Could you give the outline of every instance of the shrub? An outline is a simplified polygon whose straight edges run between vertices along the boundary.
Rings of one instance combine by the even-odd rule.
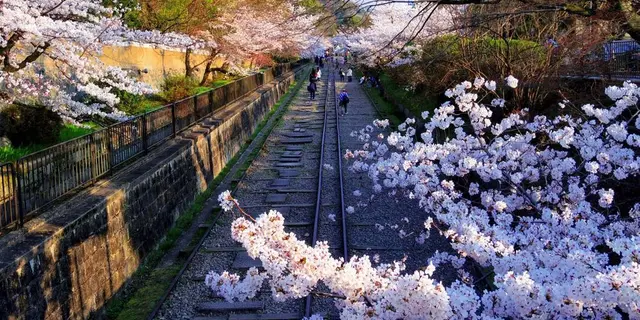
[[[0,135],[8,137],[14,146],[23,146],[39,144],[51,144],[56,143],[63,125],[62,120],[58,114],[44,107],[36,106],[10,105],[0,111]]]
[[[71,124],[67,124],[63,126],[60,132],[59,137],[57,142],[62,142],[70,140],[86,135],[95,131],[96,129],[93,127],[89,127],[79,126]]]
[[[167,102],[171,102],[177,100],[187,97],[193,94],[195,88],[198,87],[198,82],[195,78],[175,74],[177,75],[170,75],[165,78],[161,86],[161,91],[159,95],[161,97]]]
[[[121,91],[117,94],[121,102],[117,106],[118,109],[128,114],[133,115],[141,114],[152,110],[162,105],[163,105],[164,99],[159,96],[152,96],[136,95],[123,91]]]
[[[554,52],[548,48],[536,42],[526,40],[494,38],[484,36],[468,37],[463,37],[455,35],[447,35],[432,39],[421,44],[423,49],[414,63],[394,68],[388,72],[395,82],[412,89],[415,94],[429,97],[442,99],[441,93],[448,88],[469,78],[480,76],[497,79],[503,79],[508,75],[513,73],[521,75],[520,79],[523,84],[514,94],[513,99],[517,100],[519,106],[528,107],[536,111],[541,111],[547,107],[542,103],[550,95],[558,91],[557,74],[560,66]]]

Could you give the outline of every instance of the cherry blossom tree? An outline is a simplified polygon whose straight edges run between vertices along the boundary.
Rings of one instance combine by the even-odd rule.
[[[336,40],[343,43],[353,51],[362,55],[362,62],[372,65],[378,63],[387,63],[391,62],[398,63],[406,62],[410,57],[406,54],[419,48],[411,43],[448,32],[452,27],[452,15],[448,7],[440,7],[433,3],[408,4],[404,3],[390,3],[390,4],[375,6],[364,6],[359,10],[364,12],[362,19],[364,25],[357,32],[345,35],[339,35]]]
[[[607,88],[604,93],[614,102],[611,106],[582,105],[579,116],[529,117],[526,109],[508,114],[501,112],[510,102],[498,93],[518,88],[518,80],[510,75],[499,89],[496,82],[479,78],[459,84],[444,94],[452,100],[441,105],[433,114],[423,113],[425,132],[416,138],[415,119],[409,119],[394,132],[380,131],[389,125],[388,120],[376,120],[372,125],[353,133],[364,143],[361,150],[345,151],[345,158],[351,161],[349,169],[369,176],[373,192],[398,192],[417,202],[425,213],[425,232],[438,232],[447,237],[459,256],[438,253],[432,257],[426,270],[405,274],[402,262],[374,265],[367,256],[353,257],[347,262],[331,257],[327,242],[311,247],[284,230],[284,218],[273,210],[254,219],[246,214],[232,223],[232,236],[246,248],[249,255],[262,261],[265,271],[250,270],[247,277],[211,272],[206,278],[206,284],[229,300],[251,298],[266,279],[276,300],[298,298],[315,293],[319,281],[331,290],[343,319],[422,319],[425,315],[437,319],[481,319],[549,318],[621,319],[623,315],[640,320],[640,201],[624,190],[637,183],[640,166],[639,106],[640,88],[630,82]],[[445,261],[458,269],[467,260],[493,269],[495,290],[477,293],[471,281],[459,280],[446,287],[432,280],[433,269]],[[219,196],[223,209],[244,211],[228,192]],[[558,106],[565,109],[569,101]]]
[[[222,39],[237,57],[247,57],[257,53],[267,53],[290,48],[294,48],[300,52],[315,44],[317,39],[322,38],[316,32],[316,16],[307,14],[299,8],[287,4],[267,11],[256,10],[248,6],[238,8],[234,10],[229,10],[220,20],[222,26],[229,31]]]
[[[83,115],[97,115],[121,120],[127,116],[113,107],[120,101],[114,90],[121,90],[135,94],[144,94],[152,92],[151,87],[132,78],[122,69],[105,65],[97,58],[105,44],[128,42],[142,42],[171,47],[184,44],[197,45],[193,39],[184,35],[155,32],[135,32],[124,27],[115,9],[106,7],[96,0],[44,0],[40,1],[8,0],[0,3],[0,102],[4,104],[16,103],[39,104],[47,106],[57,112],[66,120],[71,122]],[[36,61],[45,58],[50,59],[55,67],[55,71],[45,73],[42,67]],[[87,103],[81,100],[94,102]],[[81,96],[92,97],[88,99]]]
[[[293,0],[277,0],[266,3],[252,0],[239,0],[237,1],[214,1],[209,3],[207,7],[215,7],[215,14],[197,18],[189,19],[190,23],[176,24],[175,30],[185,32],[195,38],[202,40],[205,44],[202,49],[207,52],[207,58],[197,64],[190,64],[189,54],[194,46],[189,46],[185,57],[187,76],[191,75],[190,70],[204,64],[204,74],[201,83],[204,84],[213,71],[229,72],[228,67],[235,73],[247,73],[242,67],[245,62],[249,61],[252,70],[254,57],[286,51],[291,52],[298,55],[314,42],[314,38],[319,38],[316,29],[317,16]],[[219,68],[213,68],[213,62],[218,58],[224,59],[227,67]],[[200,10],[207,11],[206,7]]]

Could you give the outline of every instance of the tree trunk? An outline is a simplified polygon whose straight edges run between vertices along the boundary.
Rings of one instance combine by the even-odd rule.
[[[212,70],[211,71],[211,66],[213,62],[213,60],[211,60],[206,63],[206,64],[204,72],[202,79],[200,83],[200,86],[204,86],[206,83],[210,74],[211,74]]]
[[[203,76],[201,81],[200,84],[202,86],[205,84],[208,79],[210,75],[216,69],[212,69],[211,67],[215,60],[219,52],[219,51],[215,49],[211,49],[205,68]]]
[[[192,51],[192,49],[191,48],[187,48],[185,54],[185,76],[187,77],[191,77],[193,72],[193,67],[192,69],[190,58]]]

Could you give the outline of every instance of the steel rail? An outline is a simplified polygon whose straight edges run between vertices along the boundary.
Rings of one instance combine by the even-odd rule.
[[[321,202],[322,198],[323,175],[323,171],[325,148],[325,141],[327,128],[328,106],[329,101],[330,79],[332,75],[332,72],[327,72],[328,74],[326,82],[326,89],[324,105],[324,116],[322,134],[321,140],[320,157],[318,168],[318,182],[315,209],[313,229],[311,245],[315,246],[318,237],[319,221],[320,213],[322,206]],[[305,302],[305,317],[311,317],[311,305],[312,299],[311,295],[307,295]]]
[[[345,210],[344,199],[344,183],[342,165],[342,154],[341,141],[340,130],[339,111],[339,107],[335,95],[335,78],[333,78],[333,98],[335,102],[336,125],[337,139],[337,149],[339,177],[340,187],[340,201],[342,221],[343,252],[343,258],[345,263],[349,260],[348,247],[346,214]]]

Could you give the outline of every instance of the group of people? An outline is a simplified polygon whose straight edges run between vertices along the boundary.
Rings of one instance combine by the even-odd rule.
[[[349,67],[345,73],[344,69],[340,68],[339,71],[339,75],[342,82],[346,81],[345,80],[345,75],[347,78],[348,82],[352,82],[353,74],[353,70]]]
[[[314,67],[311,72],[309,78],[309,83],[307,87],[309,94],[310,100],[315,100],[317,89],[317,82],[321,79],[322,75],[322,70],[323,64],[321,63],[323,59],[317,59],[319,67]],[[338,97],[338,102],[341,107],[345,109],[343,115],[347,113],[347,108],[349,101],[349,96],[346,89],[343,89]],[[352,82],[353,72],[351,68],[349,68],[346,73],[349,82]],[[342,80],[344,82],[345,73],[341,68],[339,72]]]

